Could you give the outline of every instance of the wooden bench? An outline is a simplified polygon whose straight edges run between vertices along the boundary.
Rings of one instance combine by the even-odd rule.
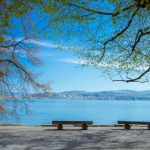
[[[58,126],[58,130],[63,130],[63,125],[71,125],[69,124],[74,125],[81,125],[83,130],[87,130],[89,125],[92,125],[94,123],[91,121],[52,121],[53,126],[54,125],[57,125]]]
[[[150,130],[150,122],[142,121],[118,121],[118,124],[124,124],[125,129],[130,129],[131,127],[131,125],[148,125],[148,130]]]

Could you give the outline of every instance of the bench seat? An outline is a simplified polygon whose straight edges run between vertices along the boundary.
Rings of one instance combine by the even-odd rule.
[[[150,122],[144,121],[118,121],[118,124],[124,124],[125,129],[130,129],[131,127],[131,125],[148,125],[148,129],[150,130]]]
[[[52,121],[53,126],[54,125],[58,125],[58,130],[62,130],[63,129],[63,125],[71,125],[69,124],[74,125],[81,125],[83,130],[87,130],[88,126],[93,124],[93,122],[91,121],[62,121],[56,120],[58,121]]]

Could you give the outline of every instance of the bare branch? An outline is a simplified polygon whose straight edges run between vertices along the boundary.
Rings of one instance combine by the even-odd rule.
[[[23,39],[16,43],[8,45],[0,45],[0,48],[5,48],[16,47],[17,46],[27,39],[28,38],[23,38]]]

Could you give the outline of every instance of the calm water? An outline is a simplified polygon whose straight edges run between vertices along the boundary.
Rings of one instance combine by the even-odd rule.
[[[14,116],[10,115],[7,116],[7,119],[1,119],[0,123],[6,123],[32,125],[51,124],[52,120],[86,120],[93,121],[95,125],[96,124],[116,124],[118,120],[131,120],[150,121],[150,101],[119,101],[91,100],[36,100],[29,103],[29,110],[30,110],[29,114],[25,114],[22,108],[20,107],[18,111],[20,118],[16,120]]]

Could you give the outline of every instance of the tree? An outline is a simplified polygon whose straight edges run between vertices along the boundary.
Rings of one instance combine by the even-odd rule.
[[[149,81],[147,77],[150,70],[150,52],[149,48],[150,38],[149,39],[150,31],[150,0],[84,0],[86,1],[78,0],[44,0],[46,1],[38,0],[30,0],[26,1],[14,0],[1,0],[0,3],[0,77],[1,95],[8,92],[13,96],[18,89],[25,91],[31,87],[31,86],[39,89],[46,90],[46,86],[40,83],[36,78],[28,66],[28,64],[33,65],[39,64],[39,60],[36,56],[37,50],[34,44],[30,41],[40,35],[41,31],[49,30],[53,25],[57,31],[58,29],[64,33],[75,36],[81,43],[82,47],[77,49],[73,49],[76,54],[86,62],[83,64],[91,65],[98,68],[104,66],[103,70],[108,72],[112,79],[112,70],[120,75],[121,79],[114,81],[137,82],[144,82]],[[39,20],[34,20],[30,19],[29,15],[34,14],[36,10],[38,14]],[[35,30],[39,27],[37,24],[44,21],[46,22],[42,28]],[[22,38],[17,38],[20,34]]]
[[[136,82],[146,82],[150,79],[148,77],[150,70],[150,10],[150,0],[100,0],[102,1],[94,0],[88,0],[84,1],[76,0],[66,0],[58,1],[60,0],[50,1],[52,2],[47,1],[47,4],[45,8],[46,13],[55,18],[56,23],[60,25],[63,30],[67,29],[67,30],[71,29],[72,33],[76,34],[79,33],[78,39],[82,41],[83,48],[77,49],[75,51],[80,58],[85,60],[86,65],[91,65],[98,68],[104,66],[107,72],[113,81]],[[112,67],[114,72],[120,75],[120,79],[116,80],[112,79],[113,78],[111,69]],[[53,10],[55,11],[48,11]]]
[[[38,51],[37,47],[30,42],[33,38],[37,38],[38,37],[34,35],[38,32],[34,30],[34,22],[33,22],[29,19],[28,15],[34,10],[41,5],[41,1],[39,0],[30,0],[26,1],[14,0],[9,1],[5,0],[1,0],[0,3],[0,97],[5,97],[5,94],[8,98],[8,96],[13,97],[14,109],[15,110],[18,103],[19,102],[24,103],[25,105],[25,101],[16,98],[16,94],[21,93],[24,95],[22,95],[24,98],[26,93],[27,94],[30,89],[42,90],[42,91],[46,92],[50,91],[47,85],[38,81],[37,76],[37,75],[33,73],[33,68],[32,66],[36,66],[40,64],[40,61],[37,56]],[[0,110],[4,110],[4,106],[1,102],[0,109]],[[21,35],[21,38],[18,37],[18,35]],[[29,66],[32,67],[32,69],[29,68]]]

